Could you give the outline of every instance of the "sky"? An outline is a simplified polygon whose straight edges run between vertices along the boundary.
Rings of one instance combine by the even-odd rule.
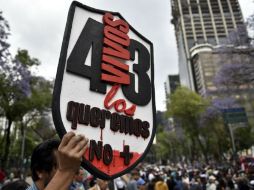
[[[55,78],[66,21],[69,7],[72,1],[70,0],[0,0],[0,11],[3,11],[3,15],[10,25],[11,35],[9,39],[13,56],[18,48],[27,49],[32,57],[38,58],[42,63],[36,71],[37,75],[41,75],[49,79]],[[171,22],[171,9],[170,0],[80,0],[80,3],[99,9],[118,12],[140,33],[151,41],[154,47],[155,89],[156,105],[156,109],[162,111],[166,109],[164,84],[169,74],[178,74],[178,59],[174,28]],[[253,0],[239,0],[242,10],[245,19],[254,12],[254,4]]]

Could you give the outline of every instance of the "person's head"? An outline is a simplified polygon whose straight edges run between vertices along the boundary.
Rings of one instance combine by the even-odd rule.
[[[140,177],[137,181],[137,186],[139,190],[144,190],[145,188],[146,183],[143,179],[143,178]]]
[[[209,183],[215,183],[216,178],[212,175],[210,176],[209,177]]]
[[[155,188],[153,189],[158,190],[168,190],[167,184],[162,181],[158,181],[155,185]]]
[[[96,182],[100,188],[102,190],[106,190],[108,187],[108,181],[97,178],[96,181]]]
[[[95,185],[96,185],[96,178],[93,176],[91,174],[88,178],[89,182],[89,186],[92,187]]]
[[[74,175],[74,180],[78,182],[83,182],[86,176],[85,171],[83,168],[80,168],[76,173],[75,177]]]
[[[2,190],[26,190],[29,186],[30,185],[23,180],[16,180],[18,181],[10,182],[4,185],[1,189]]]
[[[40,144],[36,146],[34,150],[33,151],[31,158],[31,166],[32,178],[34,182],[40,181],[44,183],[44,186],[46,186],[53,176],[54,175],[57,168],[57,163],[56,152],[60,143],[60,141],[55,139],[49,139],[51,140],[47,140]]]
[[[138,170],[137,169],[134,169],[131,171],[131,175],[132,179],[137,180],[140,178],[140,175]]]

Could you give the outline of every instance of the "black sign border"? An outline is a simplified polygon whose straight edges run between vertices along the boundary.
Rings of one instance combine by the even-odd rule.
[[[65,68],[67,53],[68,47],[72,26],[73,19],[75,12],[76,7],[78,7],[94,13],[102,14],[103,16],[107,12],[109,12],[114,15],[115,15],[124,20],[128,23],[121,15],[121,13],[108,11],[100,10],[87,6],[76,1],[73,1],[69,9],[63,40],[60,55],[56,76],[54,87],[52,105],[52,114],[55,127],[58,134],[61,139],[66,132],[65,128],[62,121],[60,110],[60,97],[62,86],[63,75]],[[110,180],[129,172],[134,168],[144,159],[150,148],[153,142],[155,136],[156,130],[156,109],[155,102],[154,79],[154,65],[153,44],[147,39],[139,33],[129,24],[130,29],[138,36],[143,40],[149,44],[151,49],[151,78],[152,98],[153,120],[153,128],[150,141],[144,152],[140,158],[136,162],[126,169],[114,175],[110,176],[99,170],[88,162],[82,162],[81,165],[90,172],[96,174],[98,178]]]

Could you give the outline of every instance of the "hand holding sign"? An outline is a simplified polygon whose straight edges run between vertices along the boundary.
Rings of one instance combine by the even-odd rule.
[[[67,132],[62,139],[61,143],[59,146],[57,154],[58,164],[58,169],[61,171],[66,171],[75,172],[79,170],[80,164],[83,156],[88,147],[88,140],[85,136],[77,135],[76,135],[72,132]]]

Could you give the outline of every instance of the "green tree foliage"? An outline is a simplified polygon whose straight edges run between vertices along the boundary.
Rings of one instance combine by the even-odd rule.
[[[26,113],[34,108],[31,108],[32,78],[30,70],[31,66],[25,64],[28,62],[31,62],[28,64],[32,65],[31,60],[29,60],[23,64],[19,59],[25,60],[23,54],[23,53],[28,51],[23,51],[19,50],[16,56],[16,58],[3,66],[3,70],[6,71],[0,73],[3,79],[0,85],[0,93],[1,101],[0,105],[6,118],[8,122],[5,133],[4,153],[3,156],[3,165],[5,166],[8,159],[9,152],[9,148],[11,143],[10,135],[13,122],[22,120]]]
[[[17,53],[15,57],[16,60],[18,60],[23,64],[29,67],[35,66],[39,66],[40,65],[40,61],[36,58],[34,58],[30,57],[30,56],[27,50],[23,49],[19,49],[17,52]]]
[[[199,146],[205,158],[207,159],[207,153],[203,144],[200,138],[200,134],[199,119],[202,113],[204,112],[207,105],[207,101],[202,98],[201,96],[185,87],[178,87],[174,93],[170,95],[168,100],[167,101],[167,115],[179,121],[186,135],[188,135],[191,141],[192,145],[192,155],[193,159],[195,154],[196,155],[198,150],[198,146]]]
[[[203,157],[206,162],[212,157],[218,160],[222,159],[222,154],[229,149],[230,138],[227,138],[228,134],[224,126],[220,111],[209,100],[202,97],[196,93],[187,88],[183,87],[179,87],[174,93],[170,95],[167,101],[167,116],[172,118],[183,128],[184,132],[184,138],[186,142],[187,146],[182,148],[182,154],[191,157],[191,160]]]
[[[156,147],[157,153],[157,160],[168,160],[168,158],[171,162],[175,162],[175,163],[180,160],[183,156],[185,157],[189,157],[189,153],[188,146],[185,146],[189,144],[187,142],[183,143],[183,141],[182,139],[178,139],[175,133],[175,132],[166,131],[162,131],[158,133],[157,134],[157,143]]]
[[[207,101],[204,100],[201,96],[185,87],[179,87],[174,93],[170,95],[168,100],[167,103],[167,115],[172,117],[176,119],[180,119],[182,127],[183,127],[186,132],[190,134],[197,135],[199,129],[197,120],[203,112],[204,112],[207,105]]]
[[[254,135],[252,131],[252,127],[250,126],[242,126],[244,127],[239,127],[235,129],[234,133],[235,137],[236,147],[237,150],[242,150],[251,148],[252,145],[253,147],[254,141]]]
[[[43,78],[32,75],[31,70],[34,67],[38,66],[41,62],[39,60],[30,56],[27,50],[19,49],[14,57],[11,56],[8,49],[10,45],[7,42],[9,31],[9,25],[0,12],[0,116],[6,118],[7,122],[6,126],[0,126],[1,129],[4,128],[4,135],[1,139],[1,158],[3,167],[6,167],[11,145],[11,129],[14,122],[20,127],[22,136],[24,136],[24,129],[29,126],[35,125],[44,112],[49,111],[51,100],[52,84]]]
[[[197,118],[205,109],[205,105],[206,107],[207,103],[201,96],[185,87],[178,87],[175,92],[169,96],[169,98],[167,102],[167,111],[168,109],[167,115],[169,116],[173,116],[179,118],[186,118],[186,122],[188,120],[187,124],[189,121],[187,118]]]
[[[176,124],[182,127],[184,131],[184,136],[185,146],[172,136],[168,136],[162,129],[157,137],[163,138],[158,140],[159,144],[159,150],[162,156],[177,155],[183,155],[186,157],[190,157],[191,160],[203,157],[207,162],[210,157],[216,160],[225,160],[224,153],[231,153],[228,151],[232,149],[230,134],[228,126],[224,124],[221,109],[240,107],[237,103],[229,98],[221,99],[214,99],[211,101],[202,97],[194,92],[184,87],[179,87],[174,93],[170,95],[167,101],[167,116],[173,118]],[[253,134],[251,131],[251,126],[247,127],[240,127],[235,130],[235,141],[237,150],[241,150],[249,148],[254,142]],[[167,150],[169,146],[172,150]],[[175,153],[172,153],[173,149]]]

